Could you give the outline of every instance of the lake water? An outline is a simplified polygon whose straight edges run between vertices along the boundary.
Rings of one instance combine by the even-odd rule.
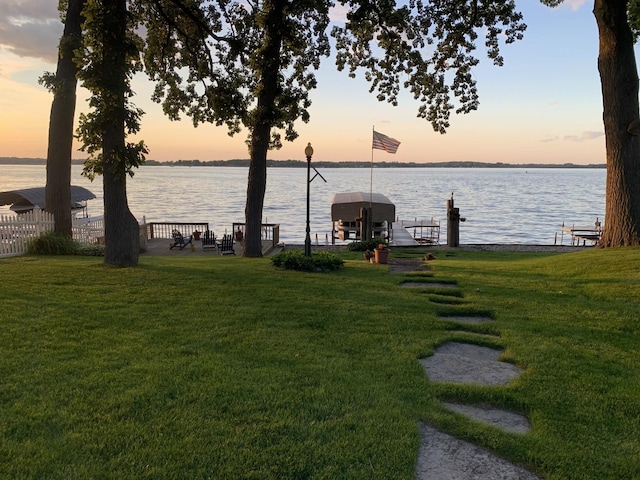
[[[446,202],[454,191],[455,204],[466,221],[460,224],[460,244],[486,243],[551,245],[562,224],[584,226],[593,225],[597,217],[604,221],[606,169],[428,168],[382,168],[373,170],[373,191],[386,195],[396,206],[396,217],[407,220],[434,218],[442,224],[441,242],[446,244]],[[231,230],[233,222],[243,222],[248,169],[231,167],[196,167],[142,166],[128,182],[129,207],[139,221],[158,222],[208,222],[217,234]],[[306,168],[269,168],[263,222],[280,224],[280,241],[291,244],[304,244],[306,213]],[[371,187],[371,170],[358,168],[324,168],[319,170],[327,183],[318,177],[311,184],[310,222],[313,242],[316,234],[322,244],[331,234],[330,204],[334,193],[353,191],[369,192]],[[46,185],[46,166],[0,165],[0,191]],[[72,184],[88,187],[98,198],[88,203],[89,215],[102,215],[102,179],[98,178],[92,183],[80,175],[82,167],[74,165],[72,169]],[[0,208],[0,214],[10,213],[7,205]]]

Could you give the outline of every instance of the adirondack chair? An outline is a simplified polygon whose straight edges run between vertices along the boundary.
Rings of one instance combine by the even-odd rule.
[[[180,250],[184,249],[188,245],[193,245],[192,241],[193,237],[192,235],[185,236],[180,233],[177,229],[172,230],[173,244],[170,245],[170,249],[173,249],[175,247],[179,247]]]
[[[230,254],[235,255],[235,251],[233,245],[233,235],[229,234],[224,234],[221,241],[218,245],[218,251],[223,255]]]
[[[207,230],[207,232],[206,230],[201,238],[202,246],[203,250],[205,250],[211,248],[217,249],[218,247],[215,235],[213,231]]]

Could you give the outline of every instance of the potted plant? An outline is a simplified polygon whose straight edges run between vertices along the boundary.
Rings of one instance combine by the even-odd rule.
[[[380,243],[377,248],[374,249],[375,257],[375,262],[379,264],[387,264],[388,260],[389,250],[386,244],[382,243]]]
[[[196,229],[193,233],[193,237],[196,241],[200,240],[201,232]]]

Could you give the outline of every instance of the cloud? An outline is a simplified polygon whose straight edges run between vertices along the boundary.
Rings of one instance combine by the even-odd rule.
[[[57,53],[57,47],[63,28],[57,9],[57,2],[49,0],[20,0],[12,1],[3,0],[3,7],[0,11],[0,44],[8,50],[18,56],[40,58],[52,63],[56,63]]]
[[[332,22],[344,23],[346,22],[347,14],[351,9],[351,8],[345,6],[338,3],[329,9],[329,17]]]
[[[600,131],[585,131],[578,135],[566,135],[563,139],[568,141],[579,142],[587,141],[599,138],[604,136],[604,132]]]
[[[574,142],[583,142],[592,140],[600,138],[604,136],[604,131],[585,131],[578,135],[566,135],[562,137],[558,136],[547,136],[539,141],[543,143],[548,143],[555,142],[560,140]]]
[[[586,0],[566,0],[566,3],[570,6],[571,10],[576,11],[584,4],[585,4]]]

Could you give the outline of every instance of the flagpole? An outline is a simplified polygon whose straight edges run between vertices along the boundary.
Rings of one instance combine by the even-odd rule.
[[[373,181],[373,173],[374,155],[373,140],[373,136],[375,132],[375,125],[373,125],[372,130],[372,146],[370,174],[370,197],[369,220],[369,231],[373,238],[373,218],[372,199],[373,187],[372,189]]]
[[[372,133],[372,141],[371,156],[370,177],[370,208],[372,205],[372,192],[373,172],[374,154],[373,141],[373,137],[375,130],[375,126],[373,126]]]

